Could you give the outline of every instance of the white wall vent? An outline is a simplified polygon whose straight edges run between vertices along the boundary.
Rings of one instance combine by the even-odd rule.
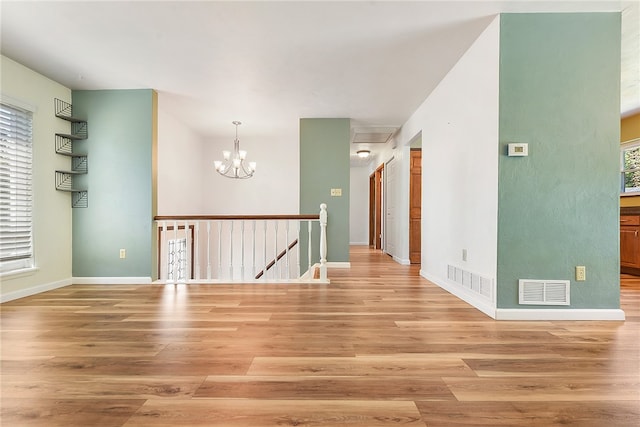
[[[484,296],[493,302],[493,288],[494,282],[492,279],[484,277],[480,275],[452,265],[448,265],[447,274],[447,279],[456,283],[466,289],[475,293]]]
[[[570,281],[566,280],[533,280],[521,279],[519,282],[519,304],[524,305],[570,305]]]

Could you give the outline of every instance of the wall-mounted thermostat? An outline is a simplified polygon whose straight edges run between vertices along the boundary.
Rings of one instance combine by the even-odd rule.
[[[528,156],[528,144],[526,143],[509,143],[508,146],[508,156],[512,157],[513,156]]]

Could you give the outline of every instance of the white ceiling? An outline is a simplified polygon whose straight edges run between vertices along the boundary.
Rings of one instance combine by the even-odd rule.
[[[622,113],[638,109],[640,105],[640,21],[637,2],[601,1],[544,2],[540,1],[397,1],[311,2],[127,1],[21,2],[1,0],[1,53],[73,89],[154,88],[161,94],[164,108],[206,138],[233,137],[233,120],[243,121],[241,137],[273,135],[297,139],[299,117],[350,117],[354,127],[399,127],[430,93],[498,12],[623,11]],[[354,153],[358,144],[351,144]]]

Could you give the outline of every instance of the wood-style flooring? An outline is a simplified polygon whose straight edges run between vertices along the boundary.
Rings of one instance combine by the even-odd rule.
[[[640,277],[622,276],[621,299],[627,318],[625,322],[546,321],[528,322],[495,321],[419,276],[417,266],[400,266],[385,255],[364,247],[353,247],[351,269],[330,269],[331,285],[192,285],[70,286],[1,305],[1,426],[115,426],[317,426],[514,426],[639,427],[640,420]]]

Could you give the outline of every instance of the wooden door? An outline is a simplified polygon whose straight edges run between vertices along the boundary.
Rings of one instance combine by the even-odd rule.
[[[382,164],[370,177],[369,200],[369,245],[376,249],[381,249],[382,245],[382,218],[382,176],[384,167]]]
[[[622,266],[637,267],[637,260],[638,256],[637,249],[638,227],[620,227],[620,262]]]
[[[369,176],[369,246],[375,247],[375,217],[376,219],[375,210],[375,197],[376,193],[375,188],[375,172]]]
[[[412,264],[421,264],[421,182],[422,178],[421,169],[421,149],[412,149],[410,152],[410,194],[409,199],[410,207],[410,222],[409,245],[410,252],[409,257]]]

